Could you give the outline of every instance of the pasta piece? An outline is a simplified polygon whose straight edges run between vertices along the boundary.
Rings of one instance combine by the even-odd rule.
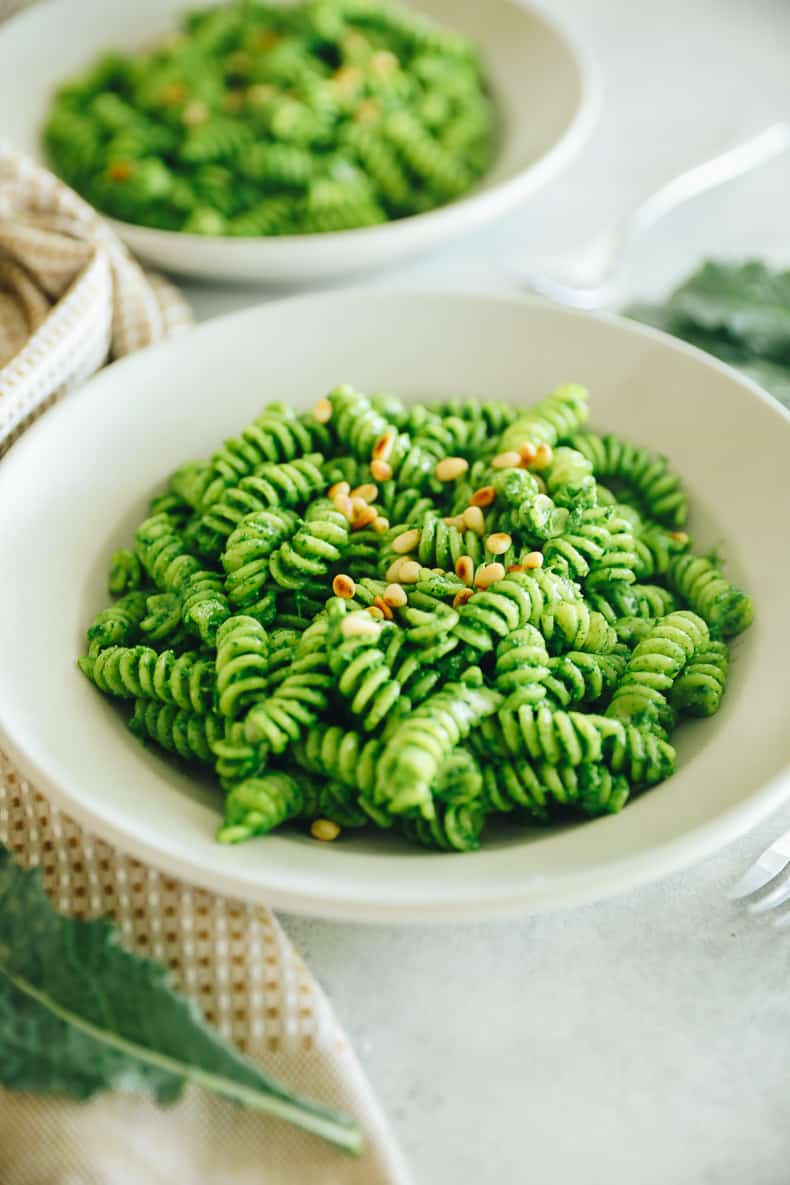
[[[691,607],[701,615],[712,629],[719,630],[726,637],[742,632],[752,623],[754,612],[753,603],[747,595],[727,581],[712,561],[701,556],[687,555],[676,558],[670,565],[666,576],[670,587],[687,601]]]

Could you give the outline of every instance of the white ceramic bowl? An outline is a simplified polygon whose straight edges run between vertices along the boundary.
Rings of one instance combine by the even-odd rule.
[[[307,298],[263,306],[215,321],[177,340],[116,364],[44,416],[0,462],[0,740],[41,788],[92,830],[156,865],[206,887],[294,910],[354,919],[418,919],[476,917],[578,902],[634,885],[703,856],[772,809],[790,788],[782,776],[790,760],[787,714],[790,464],[790,415],[729,369],[675,340],[623,320],[591,316],[525,300],[364,291]],[[587,382],[592,392],[593,423],[668,453],[688,484],[696,542],[721,549],[732,577],[750,591],[758,607],[754,626],[734,643],[730,684],[719,715],[678,729],[678,773],[631,803],[621,815],[549,831],[502,826],[478,853],[457,856],[411,849],[391,835],[355,836],[325,846],[292,831],[228,849],[213,842],[220,800],[217,791],[140,746],[111,702],[97,693],[75,668],[86,626],[107,599],[105,580],[110,552],[129,541],[151,495],[185,458],[205,456],[274,397],[304,408],[339,381],[426,399],[477,393],[522,403],[533,401],[561,381]]]
[[[502,124],[501,145],[494,165],[481,185],[465,198],[434,211],[381,226],[331,234],[240,239],[204,237],[150,229],[113,221],[113,226],[139,256],[162,267],[187,275],[292,283],[332,279],[400,261],[474,229],[511,210],[559,172],[577,152],[591,128],[598,110],[598,86],[592,65],[553,20],[516,0],[418,0],[418,7],[474,38],[482,46]],[[0,28],[0,131],[21,149],[43,160],[39,133],[55,85],[85,68],[98,53],[116,46],[131,50],[171,32],[184,8],[200,5],[181,0],[44,0]]]

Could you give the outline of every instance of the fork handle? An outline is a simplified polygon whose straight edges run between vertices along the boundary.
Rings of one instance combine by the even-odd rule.
[[[779,155],[790,147],[790,122],[777,122],[756,135],[674,177],[645,200],[629,218],[623,229],[620,244],[621,250],[633,239],[683,203],[742,175]]]

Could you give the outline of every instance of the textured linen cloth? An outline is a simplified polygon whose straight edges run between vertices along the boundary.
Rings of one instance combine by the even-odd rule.
[[[177,290],[161,278],[146,274],[92,208],[46,170],[0,144],[0,455],[32,419],[70,388],[84,380],[103,363],[154,342],[189,323],[189,310]]]
[[[47,892],[60,912],[81,918],[109,914],[118,924],[124,944],[169,966],[176,985],[196,999],[209,1021],[293,1090],[354,1114],[365,1133],[366,1150],[357,1160],[286,1124],[192,1090],[174,1109],[161,1109],[145,1100],[115,1095],[84,1104],[0,1092],[0,1185],[407,1185],[409,1175],[367,1081],[325,996],[268,910],[209,894],[156,872],[88,834],[47,802],[0,750],[0,839],[23,866],[40,865]],[[92,209],[51,174],[8,149],[0,149],[0,453],[57,398],[107,361],[150,343],[188,324],[190,314],[178,291],[159,277],[146,275]]]

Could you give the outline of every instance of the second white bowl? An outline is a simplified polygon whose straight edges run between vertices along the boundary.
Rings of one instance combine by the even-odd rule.
[[[586,139],[599,108],[597,78],[591,63],[551,19],[516,0],[420,0],[416,7],[474,39],[482,48],[500,119],[501,142],[494,165],[482,183],[465,198],[430,212],[376,227],[317,235],[245,238],[204,237],[113,222],[114,228],[139,256],[161,267],[187,275],[284,283],[330,280],[404,260],[479,227],[513,209],[566,166]],[[87,67],[97,54],[113,48],[134,49],[173,31],[187,0],[44,0],[6,25],[0,34],[0,109],[3,113],[4,131],[17,147],[43,160],[39,132],[56,85]]]

